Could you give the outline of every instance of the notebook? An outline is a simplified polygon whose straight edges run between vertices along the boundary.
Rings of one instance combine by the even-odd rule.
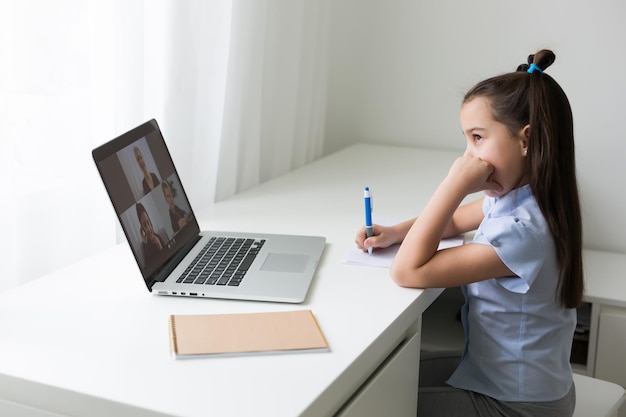
[[[318,352],[325,352],[329,350],[326,340],[312,311],[308,310],[291,311],[224,314],[171,315],[169,322],[170,347],[173,357],[177,359],[189,358],[259,354]]]
[[[149,292],[160,295],[217,298],[295,303],[304,302],[325,246],[325,237],[318,236],[201,231],[157,122],[153,119],[102,145],[92,151],[93,158]]]

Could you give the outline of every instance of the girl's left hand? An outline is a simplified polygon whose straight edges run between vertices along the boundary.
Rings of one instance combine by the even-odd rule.
[[[501,185],[492,180],[494,169],[492,165],[485,161],[477,157],[463,155],[456,160],[451,167],[448,174],[447,180],[453,181],[459,185],[467,195],[475,192],[488,190],[495,191],[501,191]]]

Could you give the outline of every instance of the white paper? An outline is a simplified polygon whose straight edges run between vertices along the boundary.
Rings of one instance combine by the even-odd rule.
[[[384,268],[389,268],[400,246],[401,245],[397,244],[387,248],[376,248],[373,250],[371,255],[361,250],[355,245],[344,258],[343,263],[351,265],[355,265],[370,266]],[[462,236],[451,238],[441,240],[438,250],[462,245],[464,242],[464,237]]]

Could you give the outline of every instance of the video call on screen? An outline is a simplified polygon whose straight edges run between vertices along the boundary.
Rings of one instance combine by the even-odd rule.
[[[191,209],[169,155],[158,133],[151,133],[123,148],[100,164],[101,173],[109,191],[111,199],[130,244],[145,277],[167,260],[177,247],[177,234],[193,221]]]

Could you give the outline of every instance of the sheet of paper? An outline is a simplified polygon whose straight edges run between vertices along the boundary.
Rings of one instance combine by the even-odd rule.
[[[397,252],[400,245],[395,245],[382,249],[374,249],[371,255],[360,250],[355,246],[350,250],[344,259],[342,263],[353,265],[373,266],[374,267],[389,268]],[[461,246],[464,242],[464,237],[461,236],[442,240],[438,248],[439,250],[456,246]]]

